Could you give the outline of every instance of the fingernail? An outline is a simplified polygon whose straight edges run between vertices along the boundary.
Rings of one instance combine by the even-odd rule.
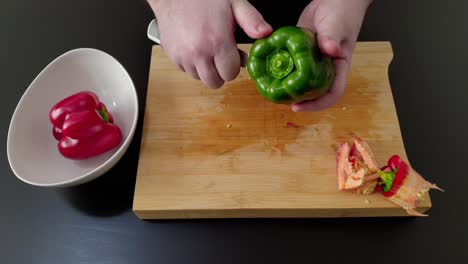
[[[293,105],[291,108],[293,112],[297,112],[300,111],[300,107],[296,105]]]
[[[261,32],[268,31],[270,30],[270,26],[267,24],[263,23],[257,26],[257,31]]]

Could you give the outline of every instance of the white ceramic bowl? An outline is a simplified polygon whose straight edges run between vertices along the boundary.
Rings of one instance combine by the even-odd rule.
[[[30,85],[20,100],[12,117],[8,133],[7,152],[10,165],[12,170],[18,178],[25,182],[36,186],[51,187],[65,187],[85,183],[102,175],[114,166],[124,154],[132,140],[138,119],[138,101],[134,85],[129,75],[119,62],[106,53],[93,49],[83,48],[70,51],[60,56],[49,64],[36,78]],[[107,107],[114,118],[114,123],[121,129],[122,139],[120,145],[105,153],[85,160],[76,161],[64,158],[58,151],[57,142],[52,134],[52,126],[48,118],[49,112],[53,105],[66,97],[83,90],[93,91]]]

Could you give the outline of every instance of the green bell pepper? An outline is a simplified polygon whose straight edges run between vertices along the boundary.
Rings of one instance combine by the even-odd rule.
[[[306,29],[293,26],[286,26],[276,30],[268,37],[262,39],[256,40],[252,46],[247,63],[247,69],[250,76],[255,82],[258,92],[267,99],[275,103],[288,104],[302,101],[315,99],[325,94],[329,89],[334,77],[334,68],[330,57],[324,56],[319,49],[316,39],[316,36]]]

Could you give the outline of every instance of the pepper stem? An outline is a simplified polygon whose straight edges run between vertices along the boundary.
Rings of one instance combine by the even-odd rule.
[[[293,59],[290,54],[286,51],[282,50],[277,50],[271,54],[267,57],[267,73],[273,77],[277,79],[281,79],[287,76],[293,70],[294,64]]]
[[[397,167],[394,171],[386,172],[379,170],[377,172],[381,179],[381,182],[378,183],[378,185],[383,185],[383,192],[388,192],[391,188],[395,179],[397,171],[398,171],[399,167]]]
[[[105,108],[106,107],[100,107],[102,108],[98,108],[98,112],[101,117],[105,123],[108,123],[109,121],[109,117]]]

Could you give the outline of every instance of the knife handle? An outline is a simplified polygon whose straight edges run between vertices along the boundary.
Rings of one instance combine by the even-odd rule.
[[[240,49],[238,49],[240,54],[241,60],[241,67],[244,68],[246,67],[247,62],[249,54],[244,51]]]

